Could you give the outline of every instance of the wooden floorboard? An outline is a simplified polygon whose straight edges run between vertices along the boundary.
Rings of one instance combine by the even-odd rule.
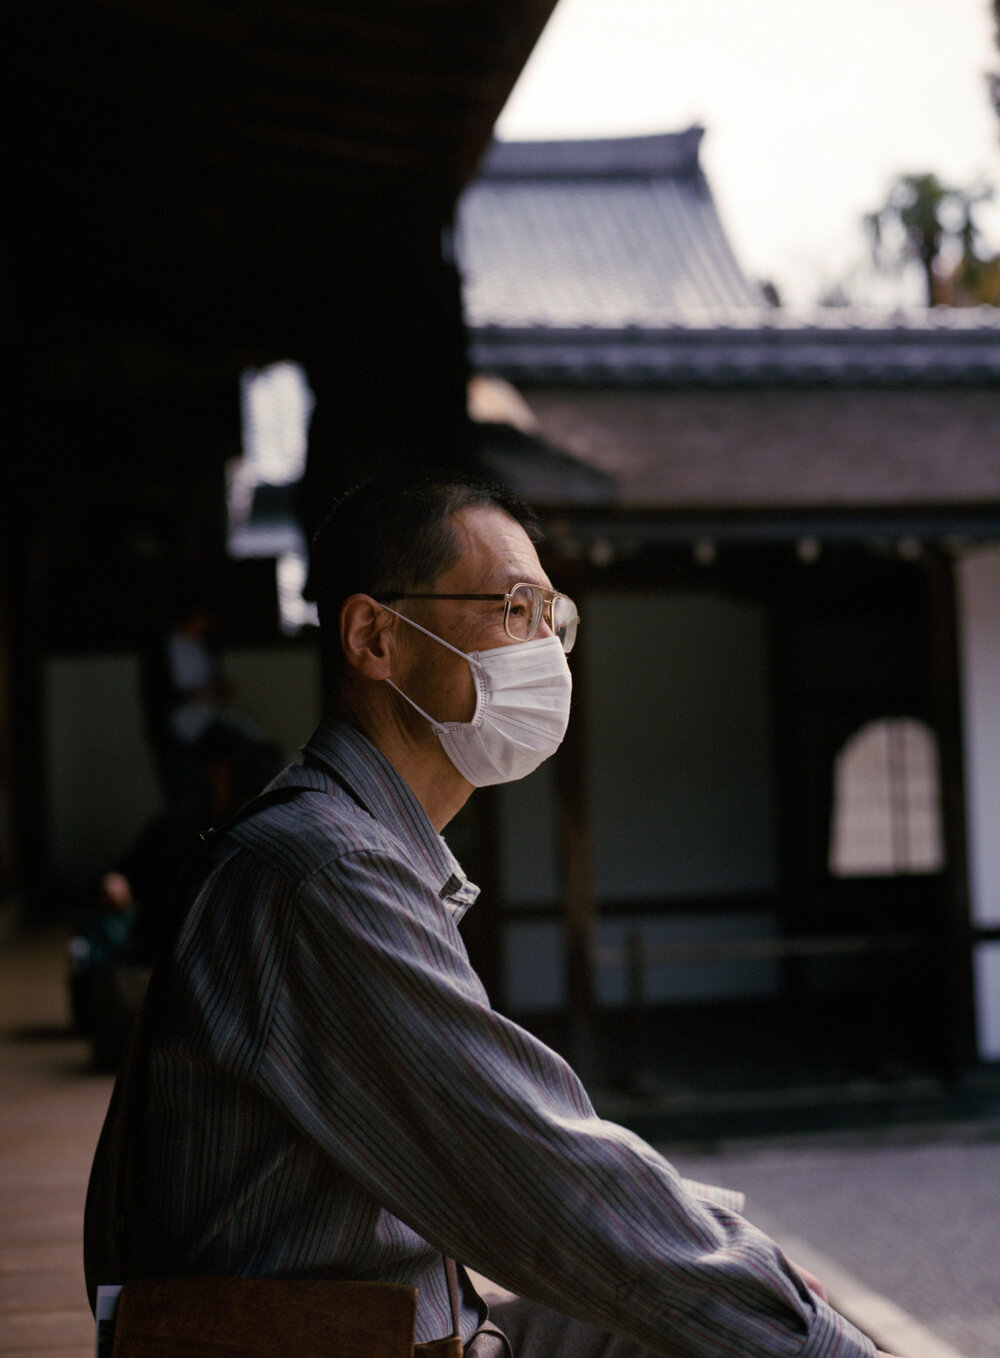
[[[93,1324],[86,1298],[82,1266],[82,1216],[90,1163],[111,1090],[111,1078],[91,1072],[88,1047],[70,1031],[66,986],[66,935],[52,933],[7,944],[0,953],[0,1355],[4,1358],[92,1358]]]

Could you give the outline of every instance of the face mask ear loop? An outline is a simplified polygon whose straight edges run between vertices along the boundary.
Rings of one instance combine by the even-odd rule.
[[[384,604],[380,604],[380,606],[409,625],[420,631],[425,635],[436,641],[464,659],[471,665],[482,668],[481,664],[476,653],[467,653],[461,650],[413,620]]]
[[[426,719],[436,732],[444,728],[410,698],[389,678],[384,681],[401,697],[422,716]]]
[[[457,648],[411,619],[382,603],[381,607],[436,641],[464,659],[471,665],[480,670],[483,668],[478,658]],[[392,680],[387,678],[385,682],[416,711],[425,718],[436,732],[440,732],[448,728],[436,721],[397,686]],[[477,682],[477,694],[479,689]],[[477,712],[479,707],[477,700]]]

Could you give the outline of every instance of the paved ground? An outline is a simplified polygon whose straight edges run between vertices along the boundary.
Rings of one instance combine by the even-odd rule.
[[[665,1148],[685,1174],[742,1188],[748,1193],[748,1215],[780,1240],[790,1255],[825,1279],[834,1301],[886,1347],[909,1358],[996,1358],[1000,1353],[1000,1122],[983,1121],[890,1132],[724,1143],[709,1149],[675,1146]],[[92,1326],[83,1287],[80,1237],[86,1178],[112,1082],[89,1072],[87,1048],[67,1032],[63,938],[52,934],[0,950],[0,1355],[84,1358],[93,1352]]]
[[[909,1358],[996,1358],[1000,1351],[1000,1123],[983,1122],[875,1133],[729,1144],[708,1155],[673,1147],[668,1153],[681,1170],[693,1177],[740,1188],[747,1193],[747,1215],[780,1241],[789,1255],[824,1279],[834,1302],[884,1346]]]

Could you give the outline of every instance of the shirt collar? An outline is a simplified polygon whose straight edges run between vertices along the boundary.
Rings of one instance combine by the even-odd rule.
[[[326,716],[303,748],[303,754],[326,765],[369,814],[401,838],[439,885],[438,895],[461,915],[477,899],[480,889],[469,881],[443,838],[434,828],[411,788],[386,758],[364,734],[339,720]]]

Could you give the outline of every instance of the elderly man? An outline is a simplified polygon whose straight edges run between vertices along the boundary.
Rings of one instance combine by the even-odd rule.
[[[257,806],[219,837],[207,873],[188,906],[165,976],[134,1151],[143,1206],[131,1246],[135,1273],[321,1276],[401,1282],[419,1288],[417,1339],[429,1341],[450,1329],[445,1254],[518,1294],[490,1314],[463,1270],[459,1311],[466,1354],[556,1358],[719,1355],[870,1358],[874,1347],[829,1307],[770,1241],[741,1218],[737,1197],[682,1182],[668,1163],[632,1133],[597,1118],[576,1076],[558,1056],[493,1009],[467,958],[458,923],[477,895],[440,835],[475,787],[522,777],[556,749],[568,724],[571,684],[567,658],[579,622],[572,601],[552,588],[535,551],[536,526],[527,508],[489,483],[446,477],[363,487],[343,499],[318,537],[313,566],[320,606],[326,716],[305,748],[305,764],[285,771]],[[116,1168],[101,1143],[88,1206],[88,1281],[104,1282],[100,1210]]]

